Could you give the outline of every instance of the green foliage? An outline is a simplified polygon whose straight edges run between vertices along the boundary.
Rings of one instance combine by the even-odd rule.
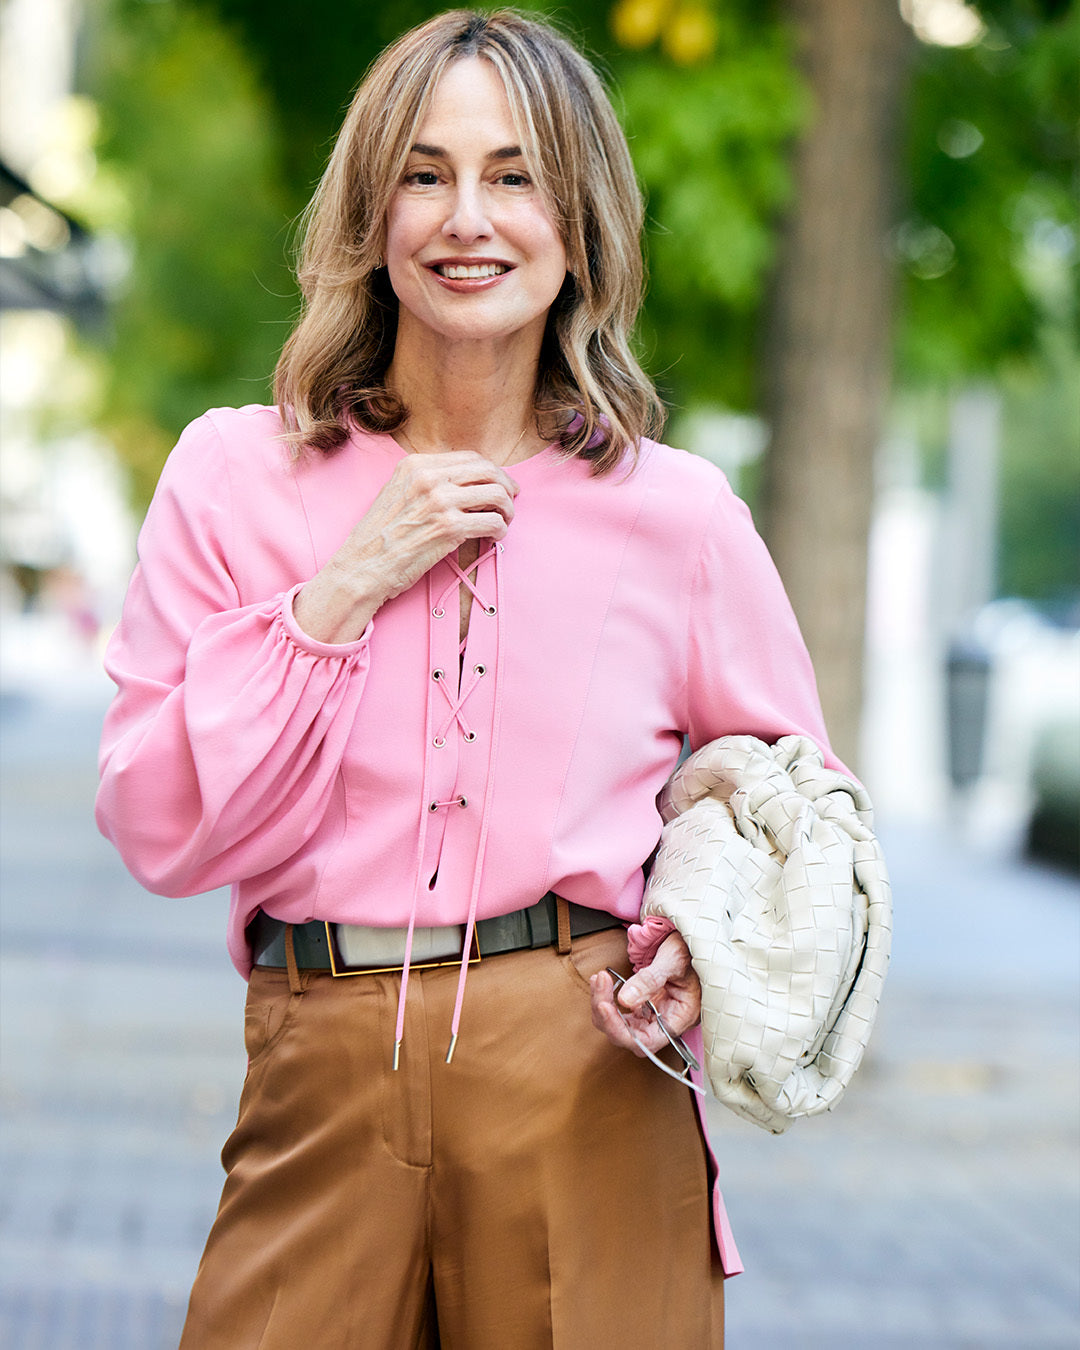
[[[154,485],[165,450],[185,423],[209,406],[264,401],[272,368],[297,303],[285,256],[288,223],[280,183],[279,147],[274,110],[255,80],[243,50],[212,18],[198,10],[123,0],[100,12],[87,69],[88,81],[103,110],[99,156],[122,190],[133,252],[131,269],[112,311],[104,421],[133,470],[136,497],[144,501]]]
[[[1044,332],[1039,368],[1007,378],[1004,389],[1004,455],[1001,477],[998,588],[999,594],[1022,596],[1036,601],[1075,600],[1080,593],[1080,408],[1080,356],[1061,327]]]
[[[902,269],[902,321],[898,336],[898,364],[902,378],[919,382],[943,382],[996,373],[1020,361],[1038,360],[1048,297],[1036,275],[1041,253],[1058,248],[1061,275],[1076,277],[1075,200],[1078,166],[1075,134],[1078,113],[1076,66],[1080,51],[1080,7],[1055,4],[1056,18],[1042,21],[1031,3],[986,7],[991,29],[979,45],[962,49],[920,47],[912,94],[907,174],[910,212],[895,238]],[[1077,315],[1066,286],[1058,286],[1057,307],[1071,324]]]
[[[415,0],[395,0],[391,3],[343,3],[339,0],[304,0],[303,5],[272,0],[206,0],[178,0],[178,7],[190,13],[212,12],[246,54],[278,114],[282,148],[281,167],[293,213],[307,202],[322,171],[354,89],[377,54],[404,31],[447,6]]]
[[[907,171],[910,216],[896,237],[902,280],[902,320],[898,328],[897,369],[903,385],[944,390],[979,376],[996,379],[1004,398],[998,565],[998,593],[1046,601],[1080,590],[1076,542],[1080,535],[1080,417],[1076,399],[1080,362],[1078,343],[1076,196],[1079,170],[1076,135],[1080,96],[1076,73],[1080,52],[1080,7],[1068,0],[990,0],[979,6],[989,30],[982,42],[968,49],[921,48],[913,86]]]
[[[644,321],[649,362],[670,400],[680,406],[703,402],[745,408],[754,403],[755,323],[774,249],[776,221],[791,192],[786,152],[806,114],[806,96],[794,67],[787,30],[758,18],[752,33],[732,22],[722,27],[712,59],[675,75],[671,66],[652,56],[627,57],[618,68],[629,138],[648,202],[648,245],[652,282]]]

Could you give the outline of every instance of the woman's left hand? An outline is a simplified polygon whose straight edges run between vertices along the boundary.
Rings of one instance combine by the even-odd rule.
[[[669,1042],[645,1005],[646,1000],[654,1004],[672,1034],[680,1035],[698,1022],[701,1008],[701,985],[693,968],[686,943],[677,932],[672,932],[661,944],[652,962],[627,980],[618,991],[618,1002],[634,1035],[616,1009],[613,978],[605,971],[591,976],[592,1022],[615,1044],[643,1057],[643,1052],[634,1042],[633,1035],[652,1052],[658,1052]]]

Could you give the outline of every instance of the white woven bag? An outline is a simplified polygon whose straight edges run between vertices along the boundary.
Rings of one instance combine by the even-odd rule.
[[[820,750],[806,737],[788,736],[771,746],[752,736],[727,736],[706,745],[678,767],[658,799],[665,826],[643,901],[642,916],[661,915],[673,922],[686,941],[703,990],[702,1019],[706,1073],[714,1095],[735,1112],[778,1134],[796,1119],[833,1108],[860,1063],[873,1024],[888,964],[891,932],[891,893],[884,861],[872,827],[872,807],[864,789],[845,775],[825,768]]]

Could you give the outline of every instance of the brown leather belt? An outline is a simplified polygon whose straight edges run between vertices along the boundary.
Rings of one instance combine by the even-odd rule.
[[[620,926],[622,922],[606,912],[562,901],[551,891],[534,905],[503,915],[477,920],[475,927],[475,949],[480,958],[521,950],[554,945],[560,941],[559,911],[562,907],[569,920],[568,937],[578,937]],[[378,961],[358,967],[343,963],[335,930],[344,926],[315,921],[291,926],[296,968],[303,970],[330,970],[336,973],[372,973],[402,968],[399,960],[387,963]],[[282,969],[288,968],[286,932],[290,925],[259,911],[246,929],[254,965]],[[417,966],[460,962],[464,927],[458,924],[448,931],[458,933],[456,954],[446,960],[413,962]],[[368,929],[365,933],[376,940],[381,934],[400,948],[405,930]]]

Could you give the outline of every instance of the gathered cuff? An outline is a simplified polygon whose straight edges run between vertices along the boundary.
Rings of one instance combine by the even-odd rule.
[[[630,961],[635,972],[651,963],[664,940],[676,930],[674,924],[664,916],[650,915],[637,924],[630,925],[627,930],[628,952]]]
[[[360,652],[370,641],[374,628],[374,620],[370,620],[360,638],[348,643],[335,644],[322,642],[313,638],[302,629],[297,622],[293,610],[295,597],[306,583],[299,583],[283,595],[281,617],[284,629],[292,641],[304,651],[312,655],[323,657],[347,658]]]

